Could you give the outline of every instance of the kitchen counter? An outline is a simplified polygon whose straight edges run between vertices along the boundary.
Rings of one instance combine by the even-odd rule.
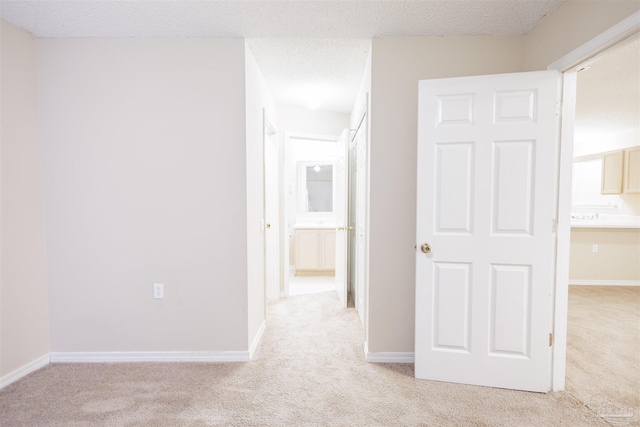
[[[571,228],[611,229],[640,229],[640,216],[628,215],[600,214],[572,214],[571,223]]]

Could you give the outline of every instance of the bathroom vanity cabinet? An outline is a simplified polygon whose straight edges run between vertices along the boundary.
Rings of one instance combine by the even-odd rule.
[[[296,275],[333,275],[335,272],[335,238],[336,234],[335,229],[303,228],[296,228],[294,236],[294,259]]]

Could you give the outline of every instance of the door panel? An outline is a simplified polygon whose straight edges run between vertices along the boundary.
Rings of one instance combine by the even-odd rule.
[[[433,307],[434,329],[434,348],[469,352],[470,323],[470,279],[471,263],[434,263],[434,303]]]
[[[472,234],[471,227],[473,223],[473,185],[474,145],[470,143],[457,143],[452,144],[436,144],[436,174],[435,181],[437,202],[436,207],[436,229],[438,233]]]
[[[558,127],[556,108],[559,90],[559,75],[554,71],[420,81],[419,100],[417,231],[417,247],[428,242],[433,250],[426,254],[418,250],[416,261],[416,377],[437,380],[546,392],[550,383],[550,351],[552,274],[554,242],[552,227]]]

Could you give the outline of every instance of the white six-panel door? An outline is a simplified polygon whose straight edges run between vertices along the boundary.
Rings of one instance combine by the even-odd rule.
[[[560,78],[556,71],[536,72],[421,81],[419,87],[415,363],[416,378],[546,392],[550,385],[550,345],[554,239],[553,232],[556,158],[558,146],[558,105]],[[424,253],[421,246],[428,243],[431,253]]]

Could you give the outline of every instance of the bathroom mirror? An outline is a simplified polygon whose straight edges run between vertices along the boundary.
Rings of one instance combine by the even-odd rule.
[[[334,177],[334,165],[326,162],[298,162],[298,213],[329,213],[333,212]]]

